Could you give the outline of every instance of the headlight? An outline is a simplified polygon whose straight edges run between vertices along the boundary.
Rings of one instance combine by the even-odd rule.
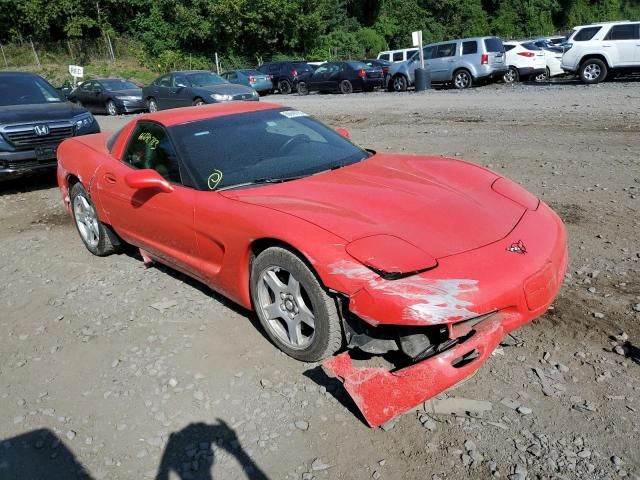
[[[126,101],[141,101],[142,99],[141,97],[137,96],[116,96],[115,98],[119,100]]]
[[[224,94],[217,94],[213,93],[215,94],[211,94],[211,98],[219,102],[230,101],[234,98],[230,95]]]
[[[86,113],[82,114],[73,118],[74,125],[76,132],[87,128],[93,124],[95,120],[91,113]]]
[[[252,93],[253,98],[254,97],[258,97],[259,96],[258,92],[254,90]]]

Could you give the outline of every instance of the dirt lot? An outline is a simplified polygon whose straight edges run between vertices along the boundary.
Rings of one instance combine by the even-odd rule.
[[[627,81],[588,87],[575,84],[492,86],[462,92],[439,90],[422,93],[288,96],[267,98],[307,111],[334,126],[347,127],[356,142],[371,149],[456,156],[488,166],[523,184],[558,211],[568,226],[571,259],[566,283],[551,312],[520,330],[468,381],[447,395],[491,402],[492,411],[461,416],[408,413],[386,431],[367,428],[336,383],[323,377],[316,365],[303,365],[281,354],[264,338],[254,316],[180,274],[161,267],[146,268],[134,254],[97,258],[87,252],[62,207],[52,174],[0,184],[0,478],[103,479],[177,478],[186,479],[268,478],[272,479],[467,478],[640,478],[640,104],[640,81]],[[99,118],[104,130],[114,130],[129,118]]]

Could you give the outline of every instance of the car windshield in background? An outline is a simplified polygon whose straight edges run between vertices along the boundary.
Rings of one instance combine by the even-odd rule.
[[[303,72],[313,71],[313,69],[308,64],[304,63],[294,62],[293,64],[294,68],[298,71]]]
[[[184,160],[196,183],[198,189],[211,190],[285,181],[356,163],[368,157],[369,153],[354,145],[341,135],[302,112],[286,109],[273,109],[262,111],[245,113],[193,122],[172,127],[171,133],[184,156]]]
[[[242,73],[246,75],[257,76],[264,76],[265,74],[259,71],[255,70],[238,70]]]
[[[212,73],[206,72],[202,72],[198,73],[193,73],[186,76],[193,87],[205,87],[227,83],[227,81],[220,77]]]
[[[104,87],[105,89],[112,90],[119,90],[136,89],[141,88],[131,82],[124,80],[115,79],[113,80],[100,80],[100,82]]]
[[[582,29],[575,34],[572,41],[588,41],[592,39],[601,28],[599,25],[595,27],[587,27]]]
[[[485,47],[487,52],[491,52],[494,53],[499,52],[503,52],[504,48],[503,44],[501,40],[497,38],[485,38],[484,41]]]
[[[346,63],[356,70],[362,69],[366,69],[370,67],[366,64],[362,62],[354,61],[350,61]]]
[[[37,104],[54,103],[62,101],[57,91],[45,81],[38,77],[29,75],[8,75],[0,77],[0,106]]]

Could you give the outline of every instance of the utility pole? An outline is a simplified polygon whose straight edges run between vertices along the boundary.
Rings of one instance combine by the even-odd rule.
[[[8,68],[8,64],[4,50],[4,49],[1,43],[0,46],[0,50],[1,50],[5,65],[5,68]]]
[[[33,43],[32,39],[30,39],[30,43],[32,48],[38,68],[41,68],[41,64],[38,56]]]

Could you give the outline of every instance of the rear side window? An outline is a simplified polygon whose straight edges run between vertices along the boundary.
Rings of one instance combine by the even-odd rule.
[[[478,52],[478,46],[476,41],[464,41],[462,45],[462,53],[463,55],[474,54]]]
[[[386,60],[390,60],[390,55],[387,53],[383,54],[381,54],[377,57],[380,59]]]
[[[505,49],[504,48],[502,41],[498,38],[488,38],[484,39],[484,44],[487,52],[495,53],[497,52],[501,52]]]
[[[534,43],[532,42],[528,42],[526,43],[522,43],[521,45],[526,49],[532,51],[539,51],[542,49]]]
[[[593,27],[586,27],[577,32],[573,38],[573,41],[589,41],[600,31],[602,27],[598,26]]]
[[[616,25],[612,27],[605,38],[607,40],[633,40],[638,39],[638,24],[623,24],[619,25]]]
[[[514,47],[515,49],[515,45],[514,45],[506,44],[508,45],[504,45],[504,49],[506,53],[507,52],[513,49]]]
[[[400,61],[404,60],[403,56],[403,52],[394,52],[393,55],[393,61]]]
[[[456,52],[456,48],[457,44],[455,43],[449,43],[447,44],[442,44],[437,46],[437,49],[435,57],[438,58],[454,56]]]
[[[299,63],[294,63],[292,64],[295,69],[299,72],[306,72],[313,71],[312,69],[307,63],[303,62],[297,62]]]
[[[418,52],[418,49],[410,49],[412,50],[407,50],[406,55],[406,57],[407,59],[414,55],[414,54]]]

